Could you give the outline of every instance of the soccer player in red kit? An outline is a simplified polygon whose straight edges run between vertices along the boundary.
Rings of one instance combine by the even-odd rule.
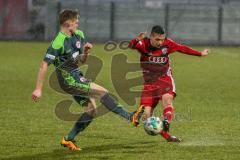
[[[143,73],[143,77],[144,81],[143,86],[140,105],[134,116],[139,117],[139,112],[144,106],[143,120],[144,122],[147,118],[151,117],[154,109],[157,105],[161,99],[163,110],[163,130],[159,133],[163,138],[170,142],[180,142],[181,140],[175,136],[171,136],[169,132],[169,126],[174,116],[174,108],[172,103],[174,98],[176,95],[176,91],[174,81],[172,75],[172,70],[170,64],[170,60],[169,55],[175,52],[178,52],[190,55],[199,56],[204,56],[208,55],[209,51],[208,49],[203,49],[202,53],[187,46],[179,44],[168,38],[165,35],[164,29],[160,26],[156,24],[151,31],[150,38],[146,37],[144,32],[139,34],[139,36],[131,41],[129,45],[130,48],[135,49],[141,54],[140,58],[141,66]],[[135,120],[133,123],[136,127],[139,123],[138,118],[135,118]]]

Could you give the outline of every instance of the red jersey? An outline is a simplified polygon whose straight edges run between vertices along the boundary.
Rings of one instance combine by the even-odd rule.
[[[179,44],[168,38],[166,38],[163,44],[160,48],[158,48],[151,46],[149,38],[144,38],[144,39],[140,41],[136,39],[131,40],[129,47],[133,49],[137,49],[140,53],[141,55],[140,57],[141,67],[143,70],[143,74],[145,81],[153,80],[162,76],[171,74],[170,60],[169,55],[177,51],[186,54],[190,55],[201,56],[201,52],[195,50],[187,46]]]

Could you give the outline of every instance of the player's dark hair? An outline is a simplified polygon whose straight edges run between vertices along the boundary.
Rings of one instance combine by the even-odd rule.
[[[61,11],[59,15],[59,21],[60,25],[63,25],[66,21],[76,19],[78,18],[79,14],[78,10],[65,9]]]
[[[160,34],[165,34],[165,32],[162,26],[158,25],[156,25],[152,27],[151,34],[155,33]]]

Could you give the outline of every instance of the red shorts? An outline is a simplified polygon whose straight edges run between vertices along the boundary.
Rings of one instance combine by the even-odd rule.
[[[176,92],[175,85],[174,81],[171,75],[169,76],[166,75],[166,76],[159,77],[156,81],[152,82],[148,82],[144,83],[144,84],[141,97],[141,101],[140,105],[148,106],[154,108],[162,98],[162,94],[163,95],[167,93],[171,94],[174,98],[176,96]]]

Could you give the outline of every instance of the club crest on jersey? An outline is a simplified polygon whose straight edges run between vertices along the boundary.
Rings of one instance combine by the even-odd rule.
[[[162,52],[164,55],[168,53],[168,48],[162,48]]]
[[[76,42],[76,46],[78,49],[82,46],[81,45],[80,41],[78,41]]]

